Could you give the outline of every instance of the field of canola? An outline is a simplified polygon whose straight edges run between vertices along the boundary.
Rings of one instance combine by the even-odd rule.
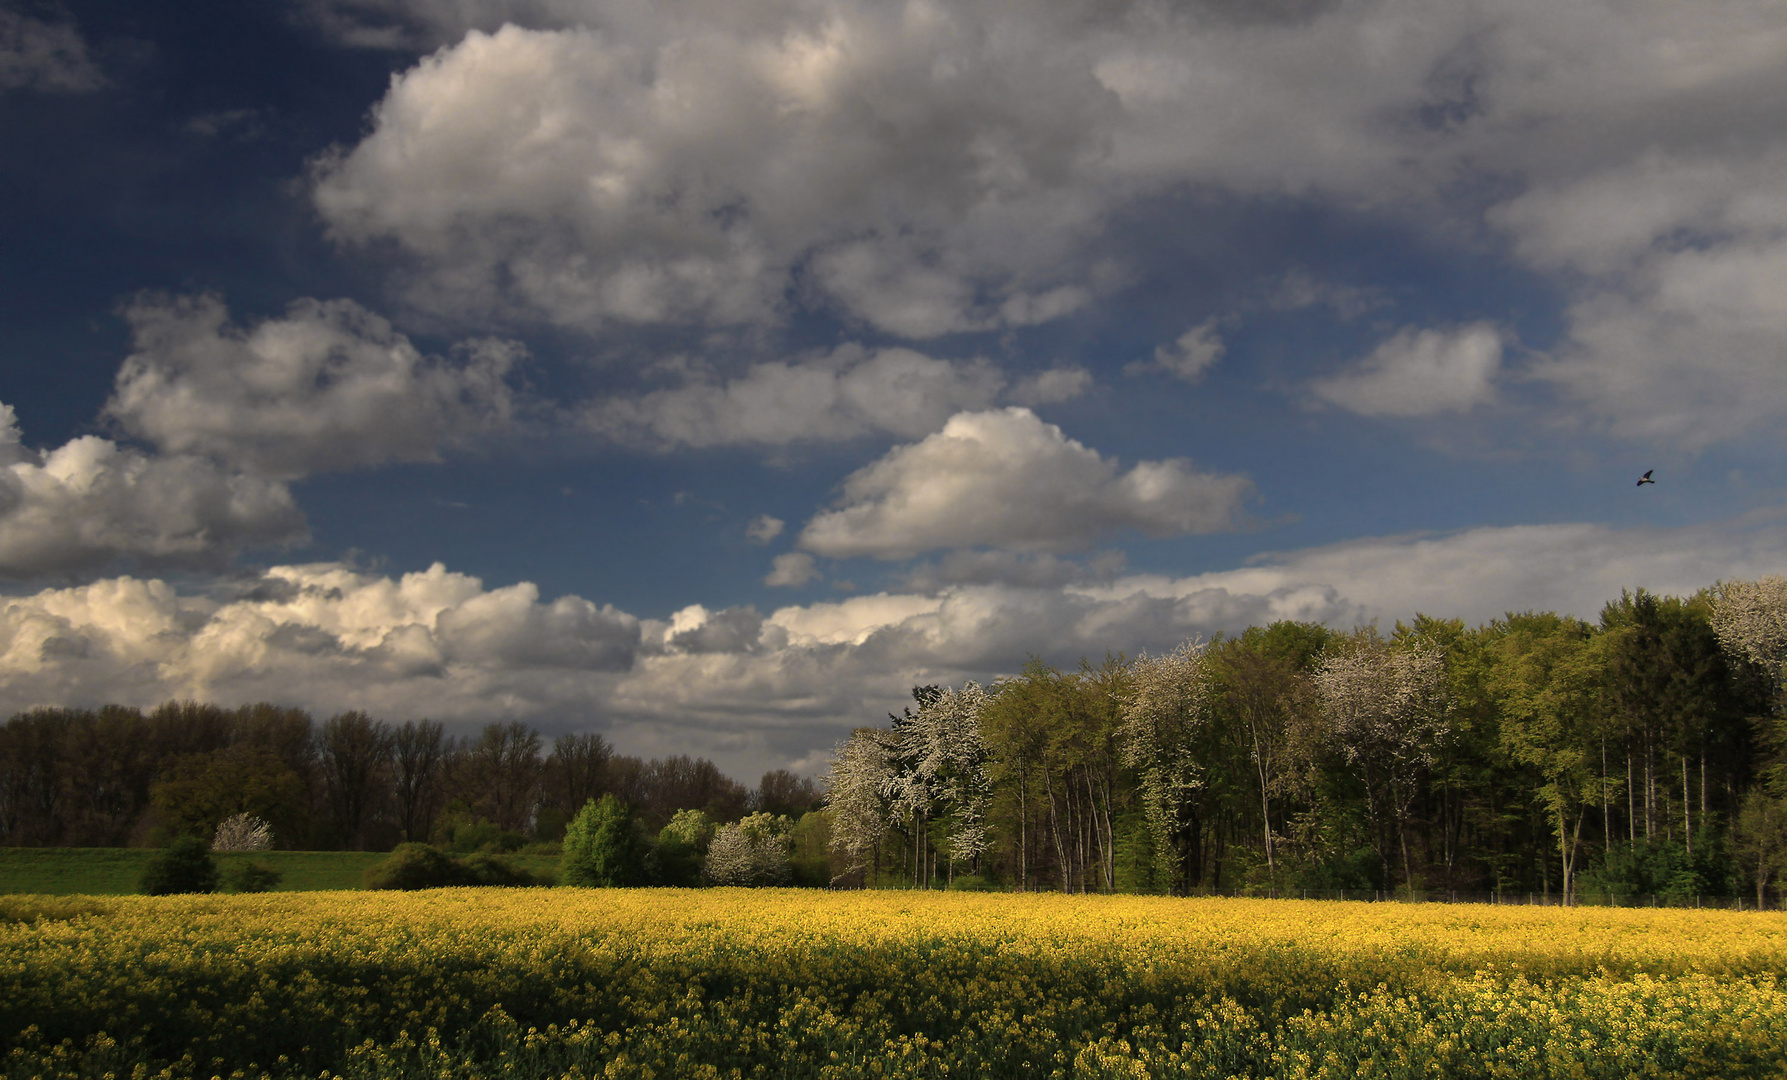
[[[1431,1077],[1742,1077],[1787,1075],[1787,915],[1716,911],[1577,909],[1086,896],[736,890],[587,890],[554,889],[145,898],[0,898],[0,1021],[7,1077],[663,1077],[1197,1077],[1370,1078]]]

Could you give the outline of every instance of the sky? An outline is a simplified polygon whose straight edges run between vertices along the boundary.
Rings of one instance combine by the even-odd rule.
[[[1388,628],[1418,612],[1480,623],[1512,611],[1551,609],[1590,618],[1627,587],[1677,594],[1787,566],[1787,22],[1774,0],[524,0],[0,0],[0,710],[193,699],[440,720],[457,734],[516,719],[552,734],[595,730],[625,753],[705,755],[742,780],[781,766],[819,775],[837,741],[909,701],[909,688],[1150,652],[1284,618]]]

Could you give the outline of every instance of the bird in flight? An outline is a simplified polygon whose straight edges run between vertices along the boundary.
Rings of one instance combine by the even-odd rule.
[[[1637,486],[1642,486],[1646,484],[1654,484],[1655,480],[1651,477],[1654,470],[1647,470],[1637,482]]]

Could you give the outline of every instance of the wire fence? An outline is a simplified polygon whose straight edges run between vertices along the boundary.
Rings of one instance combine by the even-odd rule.
[[[1471,904],[1505,906],[1565,906],[1565,898],[1557,893],[1506,892],[1470,893],[1427,890],[1341,890],[1294,889],[1202,890],[1190,894],[1209,897],[1318,900],[1418,904]],[[1629,894],[1577,892],[1570,897],[1568,906],[1586,907],[1702,909],[1741,911],[1787,911],[1787,898],[1768,898],[1759,903],[1755,896],[1708,897],[1673,894]],[[943,885],[925,887],[908,884],[878,884],[869,888],[888,891],[948,891]],[[1036,887],[1026,890],[1013,886],[980,886],[974,891],[1047,893],[1061,890]],[[1074,889],[1075,893],[1108,893],[1108,890]]]

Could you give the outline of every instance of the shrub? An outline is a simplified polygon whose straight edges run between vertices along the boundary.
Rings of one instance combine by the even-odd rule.
[[[647,845],[629,807],[610,793],[587,803],[566,829],[560,866],[560,881],[568,885],[599,887],[628,887],[646,884],[648,877]]]
[[[249,862],[238,865],[222,875],[222,883],[226,891],[236,893],[260,893],[269,892],[276,888],[282,880],[282,873],[260,863]]]
[[[399,844],[387,859],[369,870],[365,878],[365,888],[370,889],[413,890],[479,884],[472,872],[465,864],[430,845],[414,842]]]
[[[475,884],[483,886],[512,887],[536,886],[543,884],[541,880],[522,868],[517,867],[501,857],[486,853],[476,853],[464,860],[463,865]]]
[[[365,878],[365,888],[370,889],[412,890],[458,886],[532,886],[544,884],[542,880],[496,855],[479,852],[462,861],[430,845],[412,842],[399,845],[386,860],[369,870]]]
[[[183,893],[211,893],[217,889],[219,881],[218,869],[203,838],[188,835],[177,838],[148,862],[140,880],[140,890],[146,895],[165,895]]]

